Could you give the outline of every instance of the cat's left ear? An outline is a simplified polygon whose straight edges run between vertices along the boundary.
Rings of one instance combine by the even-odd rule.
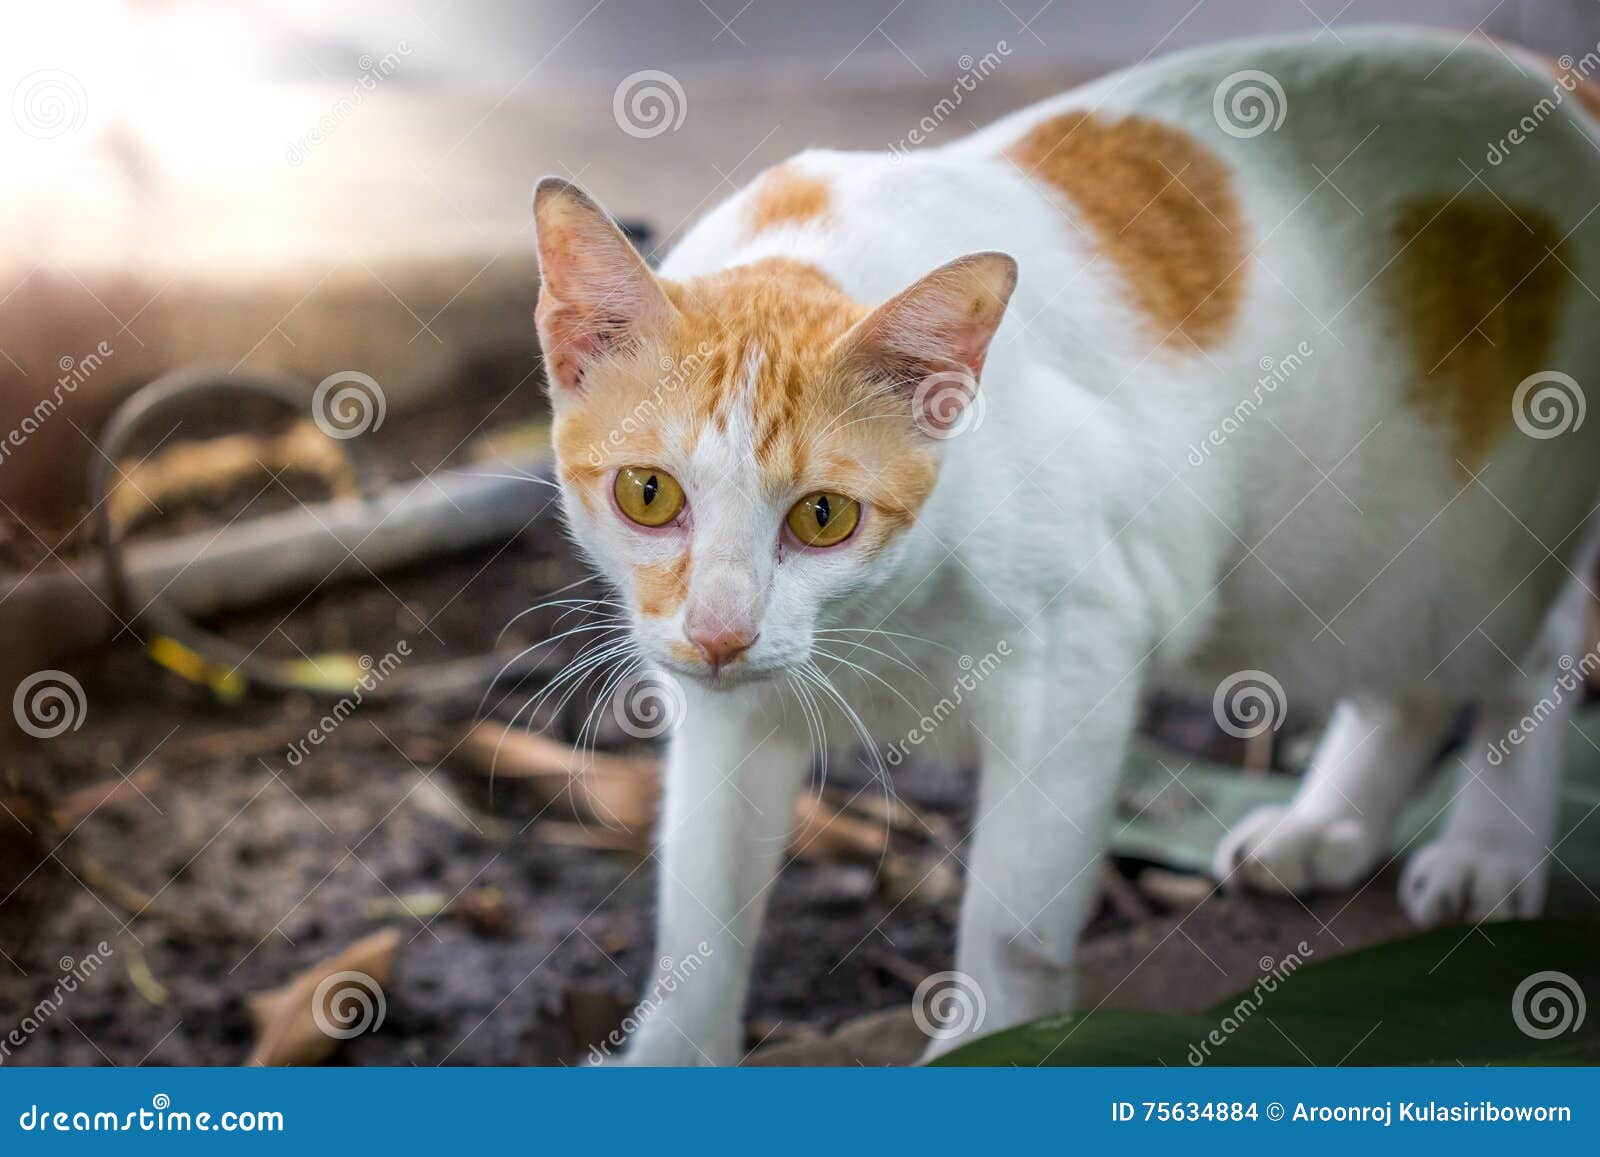
[[[987,352],[1017,282],[1017,263],[1005,253],[983,252],[965,256],[938,268],[873,311],[841,338],[841,353],[852,368],[893,385],[911,397],[916,425],[935,436],[952,428],[975,396]]]
[[[666,324],[676,312],[662,288],[631,243],[601,207],[571,182],[552,177],[541,180],[534,195],[541,279],[536,322],[552,392],[579,389],[592,361],[623,348]]]

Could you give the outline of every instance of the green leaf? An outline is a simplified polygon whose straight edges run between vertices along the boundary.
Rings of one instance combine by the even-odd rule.
[[[1289,776],[1244,775],[1239,769],[1195,759],[1142,736],[1129,747],[1109,849],[1115,854],[1147,860],[1176,869],[1210,875],[1214,850],[1224,834],[1259,805],[1289,803],[1298,782]],[[1600,709],[1589,709],[1571,723],[1556,835],[1558,852],[1550,864],[1551,890],[1548,912],[1592,912],[1600,889]],[[1391,839],[1391,852],[1414,850],[1438,832],[1456,788],[1459,764],[1448,755],[1431,784],[1404,810]]]
[[[1103,1009],[1051,1018],[984,1037],[941,1058],[936,1064],[979,1066],[1263,1065],[1600,1064],[1600,1010],[1588,1013],[1588,998],[1600,999],[1600,925],[1549,920],[1441,929],[1323,961],[1311,960],[1310,950],[1275,961],[1252,988],[1195,1015],[1176,1015]],[[1545,1040],[1529,1034],[1562,1023],[1568,1027]]]

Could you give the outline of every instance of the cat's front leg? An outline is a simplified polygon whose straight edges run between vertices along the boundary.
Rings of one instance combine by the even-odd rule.
[[[1118,776],[1134,714],[1138,681],[1131,662],[1122,673],[1105,672],[1103,678],[1063,677],[1053,663],[1012,660],[1038,669],[1008,671],[1007,687],[978,719],[981,748],[981,785],[957,940],[955,985],[972,988],[970,994],[946,1000],[950,1023],[923,1026],[933,1033],[924,1059],[937,1056],[977,1036],[1072,1008],[1077,940],[1098,892],[1098,868],[1104,849]],[[930,989],[923,997],[935,1003],[940,993]]]
[[[632,1018],[637,1025],[623,1058],[628,1064],[685,1066],[737,1063],[744,1055],[742,1023],[750,964],[772,882],[782,862],[794,821],[796,796],[809,765],[809,746],[776,710],[770,719],[753,695],[686,688],[686,710],[669,743],[658,844],[659,906],[655,974]]]

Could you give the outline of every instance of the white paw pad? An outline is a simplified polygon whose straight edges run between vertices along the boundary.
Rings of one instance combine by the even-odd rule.
[[[1547,873],[1542,856],[1532,849],[1522,850],[1491,846],[1471,840],[1443,838],[1421,848],[1408,862],[1401,876],[1398,895],[1402,906],[1414,922],[1424,927],[1455,921],[1498,921],[1536,916],[1543,907]]]
[[[1217,848],[1214,870],[1218,880],[1227,885],[1243,886],[1262,891],[1301,894],[1321,889],[1343,890],[1355,883],[1373,867],[1380,851],[1379,840],[1366,823],[1355,816],[1314,816],[1296,812],[1292,806],[1270,806],[1258,807],[1226,835]]]

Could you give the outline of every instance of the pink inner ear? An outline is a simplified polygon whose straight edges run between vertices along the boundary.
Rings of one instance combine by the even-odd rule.
[[[622,348],[671,316],[673,307],[637,252],[599,207],[569,187],[540,196],[537,206],[542,284],[536,319],[550,382],[560,388],[578,390],[592,361]]]
[[[597,330],[588,323],[581,311],[556,299],[552,293],[546,291],[541,295],[536,311],[536,320],[548,379],[554,387],[575,390],[581,388],[585,364],[603,351]]]

